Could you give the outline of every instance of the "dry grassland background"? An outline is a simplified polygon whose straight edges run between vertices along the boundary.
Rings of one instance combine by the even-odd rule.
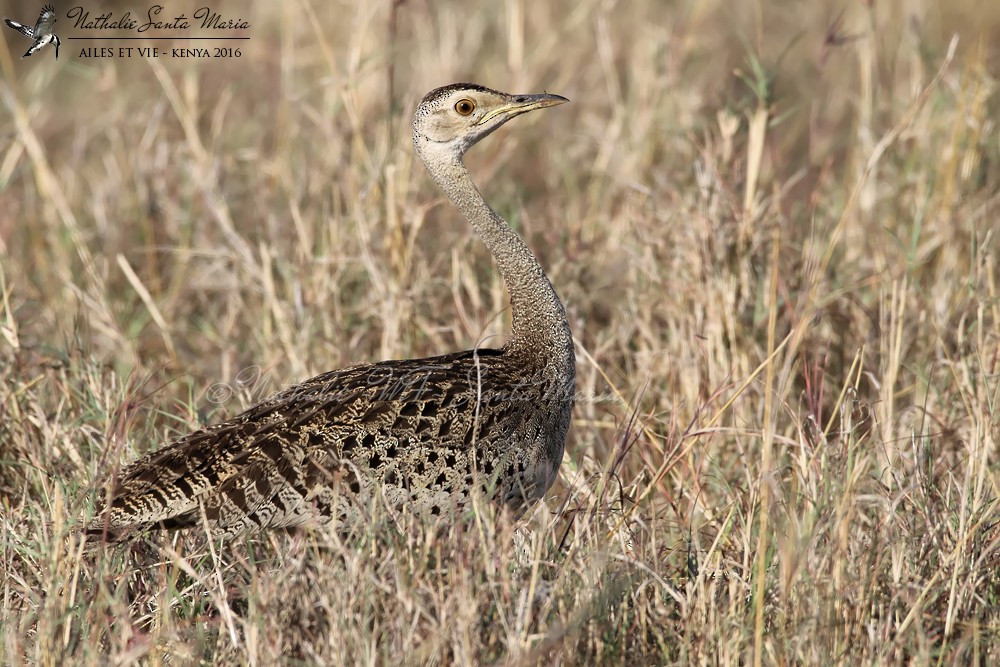
[[[239,59],[86,59],[59,2],[61,48],[18,61],[27,41],[4,27],[0,52],[0,660],[5,664],[776,664],[985,665],[1000,661],[1000,133],[1000,4],[970,0],[838,2],[600,0],[470,3],[431,0],[218,4],[252,26]],[[516,120],[470,152],[469,168],[489,201],[528,239],[565,302],[577,342],[579,398],[559,482],[539,510],[517,525],[487,508],[454,525],[422,526],[373,514],[370,530],[354,536],[320,529],[268,534],[220,546],[195,530],[81,557],[78,529],[121,465],[193,428],[225,418],[289,383],[350,363],[444,353],[503,334],[508,320],[503,287],[488,253],[413,157],[407,125],[416,103],[430,88],[465,79],[512,92],[559,92],[573,103]],[[0,4],[3,15],[34,20],[39,3]],[[91,11],[143,10],[123,2],[105,2]]]

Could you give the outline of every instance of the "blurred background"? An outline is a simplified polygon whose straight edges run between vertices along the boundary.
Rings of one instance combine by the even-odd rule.
[[[508,129],[472,153],[469,164],[486,195],[530,242],[569,307],[578,340],[633,399],[649,383],[646,401],[685,405],[683,424],[712,388],[755,367],[765,335],[756,287],[774,234],[781,233],[783,290],[849,288],[823,299],[815,351],[840,370],[876,333],[867,304],[850,291],[898,260],[925,265],[939,255],[967,252],[987,222],[952,218],[969,193],[996,189],[996,35],[1000,11],[976,2],[773,3],[679,2],[483,3],[472,12],[466,3],[416,1],[219,5],[211,10],[250,23],[241,42],[149,41],[159,47],[239,47],[240,58],[81,58],[83,48],[148,45],[142,42],[72,40],[104,33],[74,28],[60,5],[61,58],[50,49],[18,61],[28,40],[4,27],[0,53],[5,113],[0,178],[0,250],[22,345],[84,350],[126,375],[193,373],[193,390],[258,365],[280,384],[312,372],[377,357],[412,356],[468,346],[485,333],[502,331],[503,292],[485,251],[412,159],[408,126],[414,105],[430,88],[465,79],[514,92],[553,91],[574,103]],[[847,210],[850,192],[880,139],[906,119],[913,101],[943,62],[953,35],[959,43],[947,78],[905,128]],[[145,7],[109,2],[83,10],[145,20]],[[0,12],[31,24],[39,9],[32,3],[5,3]],[[826,276],[805,277],[811,252],[830,249]],[[924,181],[918,174],[932,165],[948,170]],[[170,6],[163,17],[196,8]],[[927,239],[925,220],[940,227]]]

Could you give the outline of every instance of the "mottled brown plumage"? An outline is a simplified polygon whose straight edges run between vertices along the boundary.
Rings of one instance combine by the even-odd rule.
[[[482,349],[423,359],[388,361],[331,371],[283,391],[225,422],[196,431],[137,461],[124,470],[108,505],[86,529],[89,534],[118,541],[147,528],[181,528],[201,524],[203,513],[215,534],[228,537],[251,531],[323,520],[350,523],[358,517],[357,508],[377,495],[421,515],[449,514],[466,504],[477,489],[499,503],[521,510],[546,492],[559,470],[573,402],[575,363],[571,336],[562,305],[543,271],[523,242],[482,199],[461,162],[467,148],[518,114],[566,101],[554,95],[512,96],[471,84],[456,84],[430,92],[419,105],[414,120],[414,146],[433,177],[468,218],[494,256],[511,297],[513,335],[501,349]]]

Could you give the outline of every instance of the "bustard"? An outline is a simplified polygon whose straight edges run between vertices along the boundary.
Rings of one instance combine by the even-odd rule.
[[[544,271],[523,241],[485,201],[463,165],[463,154],[478,141],[521,113],[565,103],[567,99],[552,94],[510,95],[472,84],[455,84],[433,90],[419,103],[413,122],[413,143],[432,177],[467,218],[494,257],[510,297],[513,331],[500,349],[478,349],[422,359],[386,361],[328,372],[281,392],[229,420],[191,433],[129,465],[86,532],[116,542],[149,528],[177,529],[201,524],[203,514],[215,536],[232,537],[250,531],[298,525],[317,520],[348,522],[359,519],[358,507],[380,493],[391,506],[404,506],[421,516],[447,515],[467,505],[474,491],[519,512],[542,496],[553,483],[562,459],[574,399],[575,355],[565,310]]]
[[[34,27],[16,22],[8,18],[4,18],[5,25],[34,41],[21,58],[29,57],[44,47],[48,43],[54,43],[55,55],[57,60],[60,41],[53,31],[53,24],[57,21],[53,5],[45,5],[41,11]]]

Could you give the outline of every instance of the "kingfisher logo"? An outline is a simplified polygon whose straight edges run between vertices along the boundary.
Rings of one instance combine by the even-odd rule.
[[[54,44],[55,56],[58,60],[60,41],[53,31],[53,27],[57,20],[54,9],[52,5],[45,5],[41,11],[34,27],[17,22],[5,17],[3,22],[10,28],[33,41],[32,45],[28,49],[22,56],[22,59],[31,56],[48,44]]]
[[[74,52],[81,59],[138,58],[239,58],[243,55],[241,42],[249,39],[250,23],[239,16],[226,15],[210,6],[201,6],[194,9],[154,4],[143,10],[127,9],[121,12],[86,7],[80,4],[71,8],[63,15],[74,34],[64,35],[64,39],[83,42]],[[21,58],[33,55],[49,44],[54,45],[55,57],[59,56],[60,38],[52,31],[57,18],[53,4],[45,4],[34,26],[23,24],[8,18],[3,18],[7,26],[33,42]]]

